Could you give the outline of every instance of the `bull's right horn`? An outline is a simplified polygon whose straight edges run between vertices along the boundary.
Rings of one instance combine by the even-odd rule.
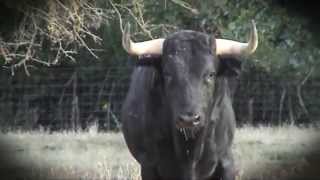
[[[252,20],[251,25],[251,30],[249,39],[248,43],[243,43],[231,40],[223,39],[216,39],[216,54],[218,55],[237,56],[246,56],[252,54],[256,49],[258,45],[258,36],[256,26],[254,20]]]
[[[164,39],[162,38],[150,40],[148,41],[134,43],[130,38],[130,25],[128,22],[124,29],[122,40],[122,45],[123,47],[129,54],[134,55],[138,55],[138,56],[146,54],[156,55],[160,55],[162,54],[162,50]]]

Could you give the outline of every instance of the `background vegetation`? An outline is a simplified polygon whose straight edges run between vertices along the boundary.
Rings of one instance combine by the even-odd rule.
[[[180,29],[190,29],[210,33],[220,37],[246,41],[250,20],[255,19],[259,33],[260,43],[256,54],[248,59],[244,59],[243,71],[240,77],[239,88],[236,92],[234,102],[239,124],[247,123],[284,124],[319,123],[319,115],[320,99],[317,90],[320,85],[320,75],[317,70],[320,64],[319,37],[316,32],[319,28],[316,11],[311,4],[284,0],[235,0],[206,0],[202,1],[190,0],[165,0],[161,1],[145,0],[72,0],[24,1],[6,0],[0,2],[0,63],[2,67],[0,79],[0,125],[4,131],[12,128],[31,129],[42,127],[53,129],[74,129],[86,128],[91,124],[98,124],[101,129],[117,129],[120,125],[118,116],[122,101],[127,89],[129,76],[135,60],[129,59],[121,46],[121,28],[125,22],[130,22],[133,28],[133,39],[138,41],[165,36]]]

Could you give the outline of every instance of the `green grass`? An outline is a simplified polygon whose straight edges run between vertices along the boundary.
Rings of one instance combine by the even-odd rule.
[[[3,156],[1,162],[6,162],[4,167],[0,165],[2,172],[17,177],[37,179],[69,179],[139,179],[139,166],[129,153],[124,142],[123,137],[121,133],[96,133],[95,131],[76,133],[52,133],[40,132],[12,132],[4,134],[0,134],[0,141],[3,145],[0,151]],[[309,178],[320,179],[320,173],[317,172],[316,166],[320,161],[320,148],[316,146],[319,136],[319,129],[309,128],[299,128],[292,126],[286,126],[277,128],[265,127],[258,128],[246,127],[237,129],[236,134],[236,138],[233,147],[233,151],[235,155],[236,164],[239,170],[239,175],[238,179],[285,179],[293,175],[297,178],[305,179],[307,174]]]

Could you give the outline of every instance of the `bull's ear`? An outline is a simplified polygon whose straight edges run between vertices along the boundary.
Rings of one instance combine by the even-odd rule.
[[[225,76],[229,77],[234,76],[239,76],[241,72],[241,60],[237,58],[231,57],[224,57],[218,56],[219,62],[217,74],[219,76]]]

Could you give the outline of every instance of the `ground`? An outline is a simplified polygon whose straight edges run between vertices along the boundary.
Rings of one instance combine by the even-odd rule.
[[[0,167],[1,178],[5,175],[10,176],[13,180],[20,176],[20,179],[80,179],[121,179],[139,180],[139,166],[129,153],[124,142],[123,137],[121,133],[98,133],[94,130],[87,132],[74,133],[66,132],[61,133],[33,132],[12,132],[0,135],[1,148]],[[320,146],[316,146],[320,141],[319,128],[300,128],[293,126],[284,126],[282,127],[245,127],[237,129],[235,141],[233,147],[237,167],[239,171],[238,179],[244,180],[285,179],[312,179],[316,180],[320,179],[320,173],[318,170],[320,163]]]

